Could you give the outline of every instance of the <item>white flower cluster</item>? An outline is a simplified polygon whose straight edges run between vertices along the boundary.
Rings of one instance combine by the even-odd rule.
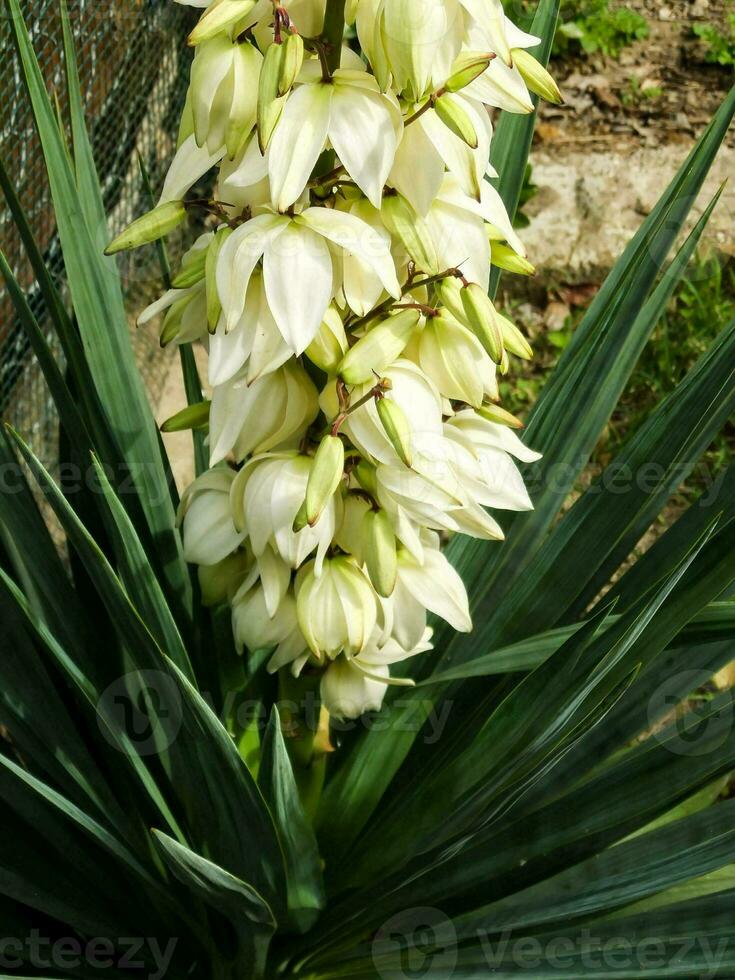
[[[172,288],[140,316],[141,324],[164,312],[161,343],[202,342],[207,348],[211,404],[180,414],[208,423],[212,467],[185,492],[182,510],[186,557],[198,565],[205,603],[230,602],[238,646],[274,650],[269,669],[322,669],[322,701],[337,716],[354,716],[381,705],[390,676],[391,665],[431,648],[427,610],[463,632],[472,629],[467,593],[439,546],[446,531],[499,540],[503,532],[487,509],[525,510],[532,506],[514,460],[536,460],[513,431],[517,421],[499,406],[498,374],[508,372],[510,355],[531,356],[526,339],[487,299],[491,263],[522,272],[531,270],[498,193],[489,182],[490,106],[521,113],[533,110],[528,90],[557,99],[551,76],[524,50],[539,42],[506,19],[498,0],[212,0],[189,39],[196,50],[178,148],[157,207],[112,242],[109,252],[159,238],[183,221],[191,206],[209,211],[211,227],[184,256]],[[216,188],[210,201],[185,200],[193,185],[216,166]],[[344,26],[353,27],[362,55],[344,40]]]

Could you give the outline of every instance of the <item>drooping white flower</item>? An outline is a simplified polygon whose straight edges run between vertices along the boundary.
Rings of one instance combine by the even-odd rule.
[[[230,495],[236,474],[228,468],[218,467],[202,474],[188,487],[182,498],[178,519],[183,522],[184,552],[187,562],[203,565],[214,565],[232,554],[245,538],[245,531],[235,526],[230,505]]]
[[[272,373],[267,373],[249,385],[244,374],[214,388],[210,413],[210,461],[213,466],[232,452],[237,462],[254,453],[263,453],[283,445],[288,439],[297,444],[318,413],[317,391],[311,380],[300,365],[291,361]]]
[[[248,538],[255,555],[260,557],[270,545],[291,568],[299,568],[310,555],[315,552],[315,569],[319,573],[340,521],[342,513],[342,499],[338,494],[333,497],[314,526],[307,525],[299,530],[294,530],[294,522],[305,499],[312,458],[294,451],[254,457],[242,468],[233,482],[231,491],[232,511],[236,525]]]
[[[449,623],[458,632],[470,632],[472,628],[468,597],[462,579],[437,546],[425,548],[424,559],[421,564],[407,552],[402,552],[399,557],[398,581],[393,599],[398,613],[394,620],[393,635],[402,648],[410,649],[420,643],[426,629],[427,609]]]
[[[348,656],[357,656],[365,649],[376,626],[378,615],[377,597],[367,577],[349,556],[340,556],[325,560],[320,571],[313,562],[302,568],[297,575],[295,588],[298,620],[303,635],[311,651],[318,660],[335,659],[342,653]]]
[[[255,123],[258,85],[262,56],[256,47],[250,43],[230,40],[227,33],[219,34],[197,47],[191,69],[191,102],[195,140],[199,147],[205,147],[214,154],[224,145],[230,158],[234,157]]]
[[[369,644],[361,654],[352,658],[342,657],[330,664],[322,678],[320,692],[323,703],[331,715],[338,718],[357,718],[368,711],[378,711],[381,707],[389,685],[411,686],[413,682],[391,678],[390,670],[391,666],[431,649],[431,629],[426,629],[419,643],[409,650],[404,650],[395,639],[389,638],[383,645],[379,645],[380,641],[379,631],[375,631]]]

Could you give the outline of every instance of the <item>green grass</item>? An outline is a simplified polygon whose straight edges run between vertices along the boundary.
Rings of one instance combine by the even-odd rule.
[[[611,5],[607,0],[564,0],[561,5],[560,25],[557,31],[552,52],[552,58],[565,55],[575,48],[580,48],[586,54],[600,53],[616,59],[625,47],[648,36],[649,30],[647,21],[641,14],[626,6]]]
[[[709,63],[725,66],[735,66],[735,12],[731,12],[727,19],[727,27],[721,28],[716,25],[707,23],[694,24],[693,33],[705,43],[705,60]]]

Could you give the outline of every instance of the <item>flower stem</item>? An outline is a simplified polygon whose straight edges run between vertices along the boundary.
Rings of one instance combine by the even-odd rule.
[[[331,74],[339,68],[345,24],[345,0],[327,0],[324,23],[322,33],[322,37],[327,49],[327,64]]]

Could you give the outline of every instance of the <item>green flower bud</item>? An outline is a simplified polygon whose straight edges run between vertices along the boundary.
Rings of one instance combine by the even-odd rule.
[[[491,251],[492,259],[492,264],[497,267],[516,274],[529,276],[535,274],[535,269],[533,265],[506,245],[493,243]]]
[[[304,58],[304,43],[302,37],[297,33],[290,33],[282,43],[283,50],[280,65],[278,81],[278,96],[284,96],[290,91],[302,67]]]
[[[491,403],[481,406],[476,410],[480,416],[491,422],[509,427],[513,429],[521,429],[525,426],[522,421],[500,406]]]
[[[544,66],[539,63],[527,50],[515,47],[511,52],[513,63],[520,73],[529,90],[550,102],[558,105],[564,102],[557,84],[554,79]]]
[[[222,246],[232,232],[232,228],[224,227],[217,231],[207,251],[205,262],[205,266],[207,321],[210,333],[215,333],[222,309],[221,303],[216,283],[216,269],[218,256]]]
[[[322,439],[315,456],[309,475],[306,492],[306,518],[309,525],[314,526],[337,489],[343,476],[345,457],[344,444],[338,436],[328,435]]]
[[[199,429],[208,426],[211,403],[207,400],[186,407],[164,422],[161,426],[161,431],[166,433],[184,431],[192,429]]]
[[[338,373],[347,384],[360,384],[369,380],[374,373],[379,373],[398,358],[408,343],[420,320],[420,313],[416,310],[404,310],[383,321],[368,331],[347,353],[339,366]]]
[[[170,343],[175,340],[181,330],[182,318],[187,307],[191,301],[191,293],[183,295],[183,297],[172,304],[169,308],[164,318],[159,341],[162,348],[166,347]]]
[[[134,221],[119,235],[110,242],[103,252],[107,255],[112,255],[120,251],[133,248],[159,240],[170,232],[184,221],[186,217],[186,208],[182,200],[163,203]]]
[[[467,321],[462,300],[462,286],[460,281],[455,277],[449,277],[442,280],[437,287],[437,294],[440,301],[449,311],[452,315],[462,323],[466,325]]]
[[[201,18],[197,25],[190,34],[188,40],[189,45],[194,46],[218,34],[249,14],[256,4],[256,0],[215,0]]]
[[[520,331],[509,319],[498,313],[497,318],[503,338],[504,347],[511,353],[525,360],[531,360],[533,357],[533,350],[527,340]]]
[[[462,140],[472,149],[476,149],[478,145],[478,139],[476,130],[469,116],[462,106],[449,95],[445,94],[437,99],[434,106],[437,115],[447,128]]]
[[[404,412],[396,402],[386,397],[379,397],[377,401],[377,412],[384,430],[394,449],[404,464],[410,467],[412,462],[411,443],[411,430]]]
[[[397,555],[396,538],[387,514],[384,510],[376,511],[369,510],[363,520],[364,548],[364,557],[369,577],[377,593],[383,597],[389,597],[395,589],[397,574]]]
[[[355,469],[354,474],[361,487],[374,498],[377,498],[378,487],[377,482],[377,474],[376,467],[365,460],[361,460]]]
[[[419,270],[429,274],[436,274],[439,270],[435,247],[427,224],[417,213],[409,202],[399,194],[384,197],[380,217],[390,234],[400,240]]]
[[[488,354],[495,363],[500,363],[503,355],[503,339],[501,330],[497,320],[497,315],[493,305],[484,289],[475,283],[470,283],[461,289],[461,297],[467,323],[472,331],[480,341]]]
[[[201,281],[205,275],[205,268],[208,251],[208,248],[199,248],[186,254],[183,259],[181,269],[173,280],[171,284],[173,288],[187,288],[192,286]]]
[[[452,73],[445,83],[444,88],[447,92],[457,92],[470,84],[485,71],[493,58],[493,54],[484,54],[473,52],[466,52],[457,58],[453,66]]]
[[[264,58],[259,81],[257,108],[257,127],[259,147],[264,156],[285,105],[286,96],[279,97],[279,82],[281,75],[284,45],[273,43],[267,50]]]
[[[319,330],[305,352],[310,361],[322,370],[331,375],[335,373],[348,347],[347,339],[342,320],[338,312],[334,307],[330,307],[326,312]]]

